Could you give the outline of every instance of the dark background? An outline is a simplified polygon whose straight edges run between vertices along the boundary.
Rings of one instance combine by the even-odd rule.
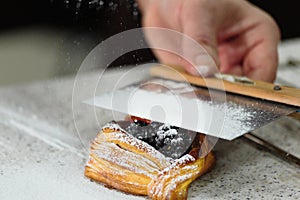
[[[119,32],[122,30],[140,26],[138,17],[133,15],[132,11],[134,6],[132,0],[103,0],[104,3],[101,7],[99,4],[100,0],[82,0],[79,9],[77,6],[78,0],[30,0],[22,1],[5,1],[1,3],[0,10],[0,26],[2,30],[35,24],[47,24],[51,26],[63,26],[66,28],[85,29],[89,31],[97,31],[105,37],[105,36]],[[273,16],[281,28],[283,39],[300,36],[300,26],[298,22],[300,16],[299,7],[300,3],[296,0],[277,1],[271,0],[251,0],[252,3],[262,8]],[[118,4],[116,9],[112,9],[108,4],[111,2]],[[118,23],[122,21],[122,25]]]
[[[137,6],[133,0],[80,0],[30,0],[22,1],[4,1],[0,7],[0,32],[27,26],[40,25],[73,31],[77,34],[82,34],[86,37],[90,37],[94,41],[87,52],[102,40],[112,35],[127,29],[140,27],[140,15]],[[297,21],[300,19],[299,4],[296,0],[277,1],[271,0],[251,0],[251,2],[265,10],[273,16],[279,25],[282,33],[282,39],[292,38],[300,36],[300,26]],[[147,50],[143,52],[133,52],[139,56],[133,56],[139,59],[139,63],[154,58],[152,54]],[[124,56],[117,61],[112,65],[117,65],[126,63],[130,64],[136,62],[131,56]]]

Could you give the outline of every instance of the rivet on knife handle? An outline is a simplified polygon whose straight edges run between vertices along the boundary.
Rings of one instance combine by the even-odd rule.
[[[197,76],[193,76],[186,73],[184,69],[180,67],[168,66],[169,67],[162,66],[158,66],[153,66],[150,70],[151,75],[154,76],[173,80],[178,81],[187,81],[192,84],[199,86],[215,89],[223,90],[237,94],[253,97],[286,104],[297,106],[300,106],[300,89],[289,87],[284,86],[280,86],[281,90],[274,90],[275,85],[270,83],[248,79],[254,82],[253,84],[243,83],[243,81],[239,82],[233,82],[219,79],[215,78],[202,78]]]

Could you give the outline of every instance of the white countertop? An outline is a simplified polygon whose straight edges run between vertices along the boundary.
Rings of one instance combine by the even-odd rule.
[[[87,149],[90,141],[94,138],[99,130],[92,107],[82,104],[82,100],[90,97],[89,82],[98,78],[96,71],[87,73],[79,78],[82,86],[87,88],[75,96],[73,107],[76,128],[74,124],[72,109],[72,93],[74,77],[67,77],[60,79],[20,86],[16,86],[0,89],[0,199],[84,199],[146,199],[143,197],[138,197],[130,195],[107,188],[102,185],[91,181],[83,176],[84,166],[88,157]],[[219,140],[215,150],[217,162],[213,170],[193,183],[189,190],[189,199],[300,199],[300,169],[285,162],[264,151],[258,150],[241,139],[237,139],[231,142]],[[256,133],[300,157],[300,122],[290,118],[285,117],[256,131]],[[300,59],[300,40],[281,44],[280,49],[281,66],[279,70],[277,82],[300,86],[300,67],[285,67],[286,60],[290,57]],[[107,90],[118,77],[128,70],[126,69],[111,71],[105,74],[97,91]],[[97,114],[102,124],[111,119],[111,114],[105,111],[98,111]]]

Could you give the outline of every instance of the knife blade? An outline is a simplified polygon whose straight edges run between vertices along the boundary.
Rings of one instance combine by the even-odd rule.
[[[184,82],[174,75],[172,75],[173,80],[160,78],[154,78],[120,88],[116,90],[101,94],[84,102],[95,106],[155,121],[195,131],[216,137],[228,140],[234,139],[248,132],[263,126],[279,118],[284,115],[288,115],[298,109],[297,106],[280,103],[260,98],[256,98],[235,93],[227,92],[218,88],[210,89],[206,87],[201,87],[190,84],[190,80]],[[225,88],[228,81],[222,80],[213,86],[221,87],[225,83]],[[244,79],[239,84],[254,85],[251,81]],[[169,78],[162,73],[158,73],[160,77]],[[182,77],[181,73],[178,74]]]

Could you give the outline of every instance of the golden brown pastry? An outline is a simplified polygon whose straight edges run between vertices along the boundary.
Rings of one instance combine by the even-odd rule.
[[[132,122],[122,122],[117,122],[108,123],[96,137],[91,146],[89,160],[85,168],[85,176],[97,181],[101,182],[110,187],[129,193],[137,195],[147,195],[151,198],[156,200],[173,199],[187,199],[188,187],[190,183],[211,168],[215,159],[212,152],[208,152],[208,144],[203,135],[195,133],[192,144],[183,156],[172,153],[172,156],[165,156],[162,152],[166,152],[170,153],[170,148],[172,145],[179,148],[182,139],[174,137],[175,129],[160,124],[153,124],[150,130],[142,127],[146,124],[139,126]],[[137,132],[144,130],[146,136],[154,145],[152,146],[131,134],[128,132],[134,129]],[[163,147],[160,153],[157,146],[163,137],[165,143],[170,144],[167,148]],[[152,131],[160,132],[162,135],[149,135]],[[201,146],[201,151],[204,156],[198,155]],[[127,131],[122,128],[127,126]],[[182,148],[181,152],[186,151]],[[170,158],[176,156],[179,158]]]

